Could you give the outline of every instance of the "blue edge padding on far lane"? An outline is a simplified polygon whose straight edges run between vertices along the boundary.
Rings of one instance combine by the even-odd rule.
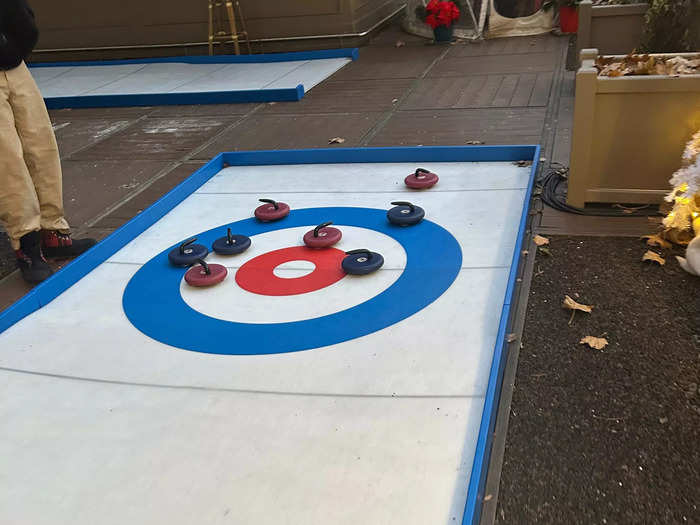
[[[105,95],[87,95],[63,97],[48,97],[44,99],[48,109],[142,106],[200,104],[248,103],[294,101],[300,100],[305,94],[304,86],[300,84],[295,88],[244,90],[205,92]],[[169,63],[208,64],[261,63],[339,58],[350,58],[356,61],[359,55],[358,48],[343,48],[326,50],[252,55],[228,55],[171,57],[102,61],[84,61],[29,64],[30,68],[102,66],[134,64]]]
[[[506,333],[509,321],[529,212],[529,206],[540,153],[540,145],[521,146],[445,146],[421,147],[353,148],[227,152],[218,155],[146,209],[88,251],[63,268],[0,314],[0,334],[17,322],[47,304],[117,252],[174,208],[226,166],[240,166],[285,164],[438,162],[533,161],[520,221],[490,372],[462,523],[476,525],[480,518],[504,369],[507,360]]]

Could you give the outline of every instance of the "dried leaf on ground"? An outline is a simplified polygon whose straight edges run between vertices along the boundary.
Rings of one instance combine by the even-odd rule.
[[[336,137],[329,139],[328,143],[331,144],[341,144],[345,142],[345,139],[341,137]]]
[[[550,250],[547,246],[539,246],[538,249],[539,252],[547,256],[552,256],[552,254]]]
[[[600,338],[592,336],[585,336],[580,340],[580,344],[585,344],[594,349],[602,350],[609,342],[604,338]]]
[[[665,265],[665,259],[656,253],[652,251],[648,251],[642,256],[642,261],[652,261],[657,263],[661,265]]]
[[[666,240],[658,234],[651,234],[640,237],[645,240],[646,240],[646,244],[650,246],[656,246],[665,249],[669,249],[672,247],[671,243]]]
[[[550,242],[548,238],[539,235],[535,235],[533,238],[534,243],[538,246],[548,245],[549,243]]]
[[[395,44],[395,47],[400,48],[400,47],[404,47],[406,44],[405,42],[401,40],[397,40]]]
[[[593,306],[589,305],[582,304],[575,301],[569,296],[565,295],[563,303],[563,307],[567,309],[576,310],[591,313]]]
[[[468,145],[479,145],[486,144],[482,141],[476,140],[470,140],[465,142]]]

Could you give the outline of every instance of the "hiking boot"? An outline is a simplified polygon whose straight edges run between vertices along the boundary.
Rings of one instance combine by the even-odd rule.
[[[46,279],[54,273],[43,256],[41,248],[41,236],[39,232],[32,232],[25,235],[20,238],[20,249],[15,252],[17,259],[17,265],[20,270],[25,281],[32,283],[38,283]]]
[[[42,242],[42,249],[45,256],[49,258],[68,258],[75,257],[83,253],[96,244],[96,240],[90,238],[82,239],[73,239],[70,234],[66,234],[55,230],[44,230],[41,232]]]

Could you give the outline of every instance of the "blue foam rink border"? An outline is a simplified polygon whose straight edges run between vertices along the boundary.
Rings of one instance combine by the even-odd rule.
[[[300,84],[293,88],[219,91],[184,93],[165,93],[109,95],[90,95],[55,97],[46,97],[44,101],[48,109],[116,107],[170,105],[203,104],[244,103],[299,101],[305,96],[305,87]],[[359,48],[341,48],[339,49],[251,55],[224,55],[147,58],[104,61],[75,61],[48,63],[29,63],[29,68],[100,66],[135,64],[170,63],[205,64],[266,63],[292,61],[315,60],[334,58],[349,58],[354,61],[359,57]]]
[[[515,146],[453,146],[353,148],[225,152],[219,154],[151,205],[85,253],[77,258],[40,284],[0,314],[0,334],[19,321],[50,302],[163,217],[225,167],[238,166],[296,164],[435,162],[471,162],[528,161],[532,163],[517,234],[489,377],[462,521],[462,525],[479,523],[498,407],[505,365],[507,360],[506,333],[510,318],[523,244],[525,238],[530,204],[540,153],[540,145],[519,145]]]

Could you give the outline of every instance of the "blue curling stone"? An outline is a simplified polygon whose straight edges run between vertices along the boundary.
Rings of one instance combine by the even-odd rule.
[[[248,249],[251,245],[251,239],[244,235],[231,234],[230,227],[227,231],[227,235],[218,239],[213,243],[212,248],[214,252],[220,255],[233,255],[241,253]]]
[[[206,246],[193,243],[198,239],[194,238],[183,243],[179,246],[169,252],[168,257],[171,264],[181,267],[187,267],[197,263],[199,259],[203,259],[208,255],[209,251]]]
[[[365,275],[373,272],[381,268],[384,262],[384,258],[381,254],[364,249],[359,249],[346,252],[346,256],[341,263],[342,268],[347,274],[354,275]]]
[[[405,226],[414,225],[420,222],[425,217],[425,211],[420,207],[416,206],[409,202],[401,201],[391,202],[391,204],[396,206],[387,211],[387,219],[393,224],[401,226]]]

